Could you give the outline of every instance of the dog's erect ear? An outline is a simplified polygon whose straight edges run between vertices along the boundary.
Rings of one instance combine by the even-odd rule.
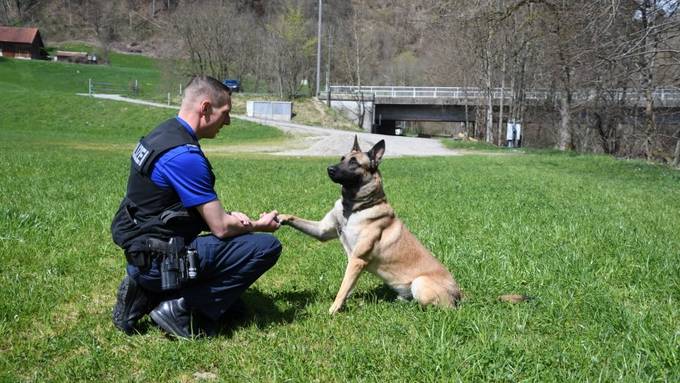
[[[361,152],[361,150],[359,146],[358,139],[357,135],[355,135],[354,144],[353,142],[352,152]]]
[[[384,140],[381,140],[373,146],[369,151],[367,154],[371,160],[373,167],[377,167],[381,160],[385,151],[385,144]]]

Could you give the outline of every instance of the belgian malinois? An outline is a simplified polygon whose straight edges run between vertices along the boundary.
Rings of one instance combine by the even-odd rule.
[[[334,315],[341,308],[357,281],[362,271],[366,270],[378,276],[404,299],[416,299],[422,306],[431,305],[454,307],[461,298],[460,289],[450,273],[418,240],[395,214],[394,210],[387,202],[378,168],[385,150],[383,139],[367,152],[361,152],[356,136],[350,153],[342,157],[340,163],[327,167],[328,175],[333,182],[342,185],[342,196],[321,221],[311,221],[284,214],[278,216],[280,222],[322,241],[339,237],[348,258],[348,264],[339,290],[329,312]]]

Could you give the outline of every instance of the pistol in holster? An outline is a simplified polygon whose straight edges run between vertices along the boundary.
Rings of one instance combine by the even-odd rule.
[[[167,241],[154,238],[147,238],[145,242],[145,250],[138,253],[138,257],[143,257],[146,259],[141,263],[151,265],[151,260],[157,257],[161,257],[161,288],[164,290],[176,290],[180,288],[189,280],[197,278],[197,259],[196,250],[185,246],[184,238],[180,236],[176,236]]]

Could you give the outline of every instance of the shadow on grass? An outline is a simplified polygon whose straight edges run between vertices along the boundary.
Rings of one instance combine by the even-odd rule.
[[[372,302],[384,301],[388,302],[397,301],[397,293],[388,286],[383,284],[368,291],[356,292],[352,294],[352,299],[363,300],[363,301]]]
[[[266,294],[254,289],[249,289],[226,312],[217,332],[218,336],[231,337],[237,329],[255,324],[260,329],[264,329],[273,324],[284,324],[291,323],[303,313],[307,305],[312,302],[314,294],[308,291],[281,292],[273,294]],[[157,325],[147,316],[137,324],[134,331],[138,334],[145,334]],[[161,300],[174,299],[178,296],[167,295]],[[280,310],[279,306],[287,306]],[[176,339],[168,335],[170,339]]]
[[[267,294],[255,289],[249,289],[243,295],[240,301],[236,302],[225,315],[225,319],[222,324],[219,334],[221,336],[231,337],[237,329],[255,324],[259,329],[263,329],[273,324],[283,324],[292,323],[295,319],[299,318],[304,311],[306,306],[313,301],[314,294],[309,291],[287,291],[271,294]],[[278,306],[284,306],[287,308],[282,309]]]

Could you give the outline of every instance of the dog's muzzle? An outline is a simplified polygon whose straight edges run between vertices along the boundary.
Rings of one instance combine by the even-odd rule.
[[[338,168],[335,166],[329,166],[327,169],[328,174],[331,179],[335,180],[335,177],[338,171]]]

